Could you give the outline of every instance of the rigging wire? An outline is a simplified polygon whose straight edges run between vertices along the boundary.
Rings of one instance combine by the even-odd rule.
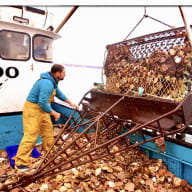
[[[47,21],[48,13],[47,5],[46,8],[45,19],[44,22],[43,27],[44,29]]]
[[[144,15],[143,16],[135,26],[124,39],[125,41],[127,39],[138,26],[143,20],[145,18],[149,18],[162,24],[169,27],[170,28],[175,28],[175,27],[165,23],[166,22],[163,22],[157,19],[146,14],[146,5],[144,8]]]

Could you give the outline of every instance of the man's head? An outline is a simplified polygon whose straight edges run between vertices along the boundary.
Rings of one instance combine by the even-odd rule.
[[[65,69],[63,65],[58,64],[54,64],[51,69],[51,74],[53,75],[55,79],[59,81],[59,80],[63,80],[65,76]]]

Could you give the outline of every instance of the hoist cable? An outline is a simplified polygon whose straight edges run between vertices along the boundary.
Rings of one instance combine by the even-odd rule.
[[[175,27],[165,23],[159,20],[154,18],[155,17],[152,17],[146,14],[146,7],[144,7],[144,15],[143,16],[135,26],[130,32],[124,39],[125,41],[127,39],[138,26],[143,20],[145,18],[149,18],[162,24],[171,28],[175,28]]]
[[[148,15],[145,15],[145,17],[147,17],[160,23],[171,28],[175,28],[175,27],[165,23],[159,20],[152,17]]]
[[[125,41],[132,33],[142,21],[145,17],[144,15],[140,20],[135,26],[124,39]]]

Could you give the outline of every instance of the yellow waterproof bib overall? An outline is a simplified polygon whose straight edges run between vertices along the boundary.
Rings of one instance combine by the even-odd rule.
[[[29,157],[35,145],[38,138],[38,135],[41,135],[42,142],[42,146],[44,151],[48,151],[48,150],[53,143],[53,128],[50,116],[50,114],[45,112],[40,108],[38,104],[29,102],[30,101],[26,101],[24,105],[23,116],[23,127],[24,135],[21,141],[15,160],[15,165],[19,166],[20,165],[24,165],[28,166]],[[50,104],[53,100],[55,95],[56,95],[56,91],[55,89],[50,97],[49,102]]]

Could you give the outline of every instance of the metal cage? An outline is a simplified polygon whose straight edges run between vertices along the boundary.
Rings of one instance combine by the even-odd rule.
[[[151,34],[112,44],[107,46],[107,55],[105,59],[104,69],[104,73],[106,77],[105,89],[110,92],[120,94],[125,94],[137,96],[141,95],[165,98],[170,100],[181,101],[188,92],[191,91],[191,81],[192,67],[191,63],[192,59],[192,54],[185,28],[183,27]]]

